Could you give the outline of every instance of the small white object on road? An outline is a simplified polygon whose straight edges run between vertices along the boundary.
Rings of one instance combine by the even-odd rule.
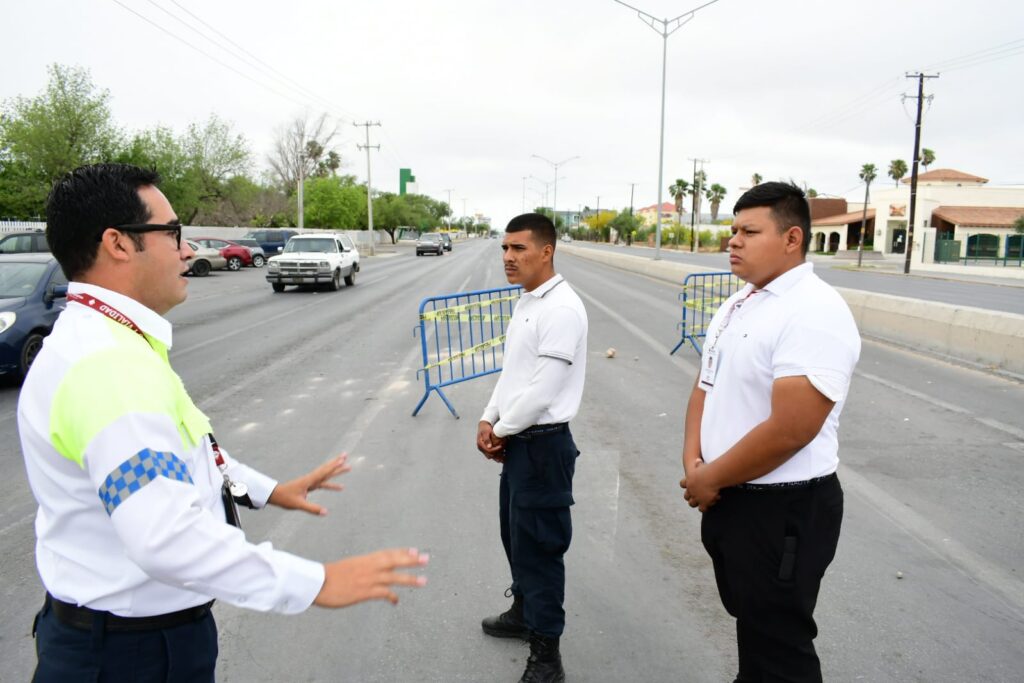
[[[613,358],[615,357],[617,352],[615,348],[613,347],[609,347],[606,351],[606,357],[609,358]]]

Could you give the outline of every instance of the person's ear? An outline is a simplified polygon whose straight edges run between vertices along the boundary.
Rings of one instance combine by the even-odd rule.
[[[785,247],[787,252],[798,251],[802,250],[803,234],[803,230],[798,226],[792,226],[786,231],[785,242]]]
[[[109,259],[118,262],[126,262],[137,250],[129,235],[113,228],[107,228],[102,234],[100,242],[99,251]]]

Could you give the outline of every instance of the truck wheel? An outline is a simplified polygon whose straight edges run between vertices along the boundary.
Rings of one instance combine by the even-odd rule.
[[[349,275],[345,276],[344,280],[347,287],[355,286],[356,270],[354,265]]]
[[[277,293],[282,293],[285,289],[285,285],[282,283],[271,283],[273,291]]]
[[[341,277],[340,270],[335,270],[333,274],[330,282],[329,287],[331,291],[339,291],[341,284]]]

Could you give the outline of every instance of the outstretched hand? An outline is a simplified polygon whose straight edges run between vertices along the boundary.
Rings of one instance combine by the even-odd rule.
[[[347,463],[347,454],[343,453],[304,475],[285,483],[278,484],[274,489],[269,498],[268,503],[287,509],[293,509],[302,510],[315,515],[322,516],[327,514],[327,509],[308,500],[308,494],[318,489],[341,491],[345,487],[330,480],[352,469]]]
[[[425,566],[429,560],[429,555],[411,548],[378,551],[366,555],[343,559],[325,565],[325,581],[314,602],[317,606],[332,608],[345,607],[369,600],[384,599],[394,604],[398,603],[398,595],[392,590],[393,586],[423,587],[426,583],[426,577],[397,572],[398,568],[418,567]]]

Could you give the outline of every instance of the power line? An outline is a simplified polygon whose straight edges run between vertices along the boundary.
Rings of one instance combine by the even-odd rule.
[[[937,62],[927,66],[926,70],[931,71],[943,70],[948,71],[957,68],[965,68],[958,65],[961,62],[972,61],[1008,52],[1012,52],[1020,50],[1024,50],[1024,38],[1021,38],[980,50]]]

